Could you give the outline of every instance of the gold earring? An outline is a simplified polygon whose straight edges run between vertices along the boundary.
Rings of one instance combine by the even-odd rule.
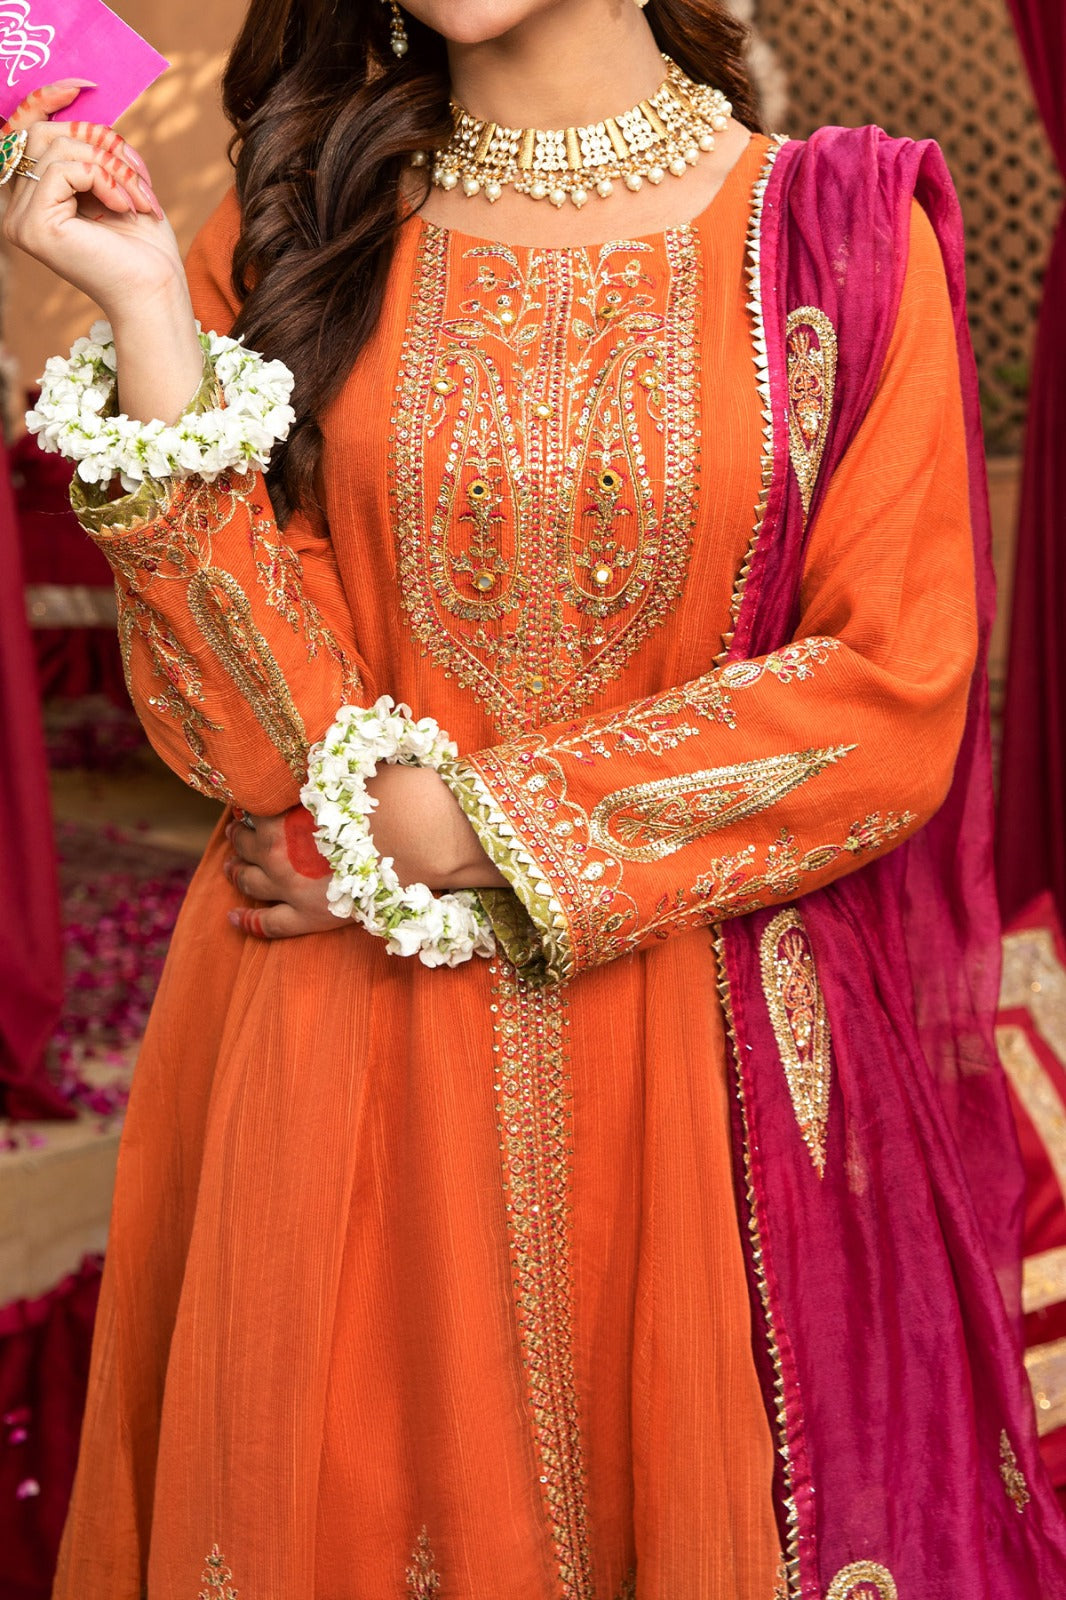
[[[391,4],[390,41],[392,52],[398,59],[407,54],[409,42],[404,17],[397,0],[383,0],[383,3]]]

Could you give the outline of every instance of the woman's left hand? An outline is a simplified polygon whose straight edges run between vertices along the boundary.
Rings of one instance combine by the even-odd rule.
[[[351,925],[331,914],[326,897],[331,869],[313,842],[313,818],[301,806],[283,814],[231,822],[225,833],[234,853],[224,862],[225,875],[244,897],[265,903],[255,907],[231,910],[228,920],[245,932],[264,939],[285,939],[318,932],[340,931]]]
[[[432,769],[385,764],[366,785],[378,803],[370,825],[379,854],[391,858],[401,885],[424,881],[434,892],[506,886],[505,881],[483,850],[474,831],[448,788]],[[265,904],[228,913],[232,923],[246,932],[265,939],[281,939],[351,927],[329,911],[326,891],[331,869],[314,842],[312,817],[304,807],[298,807],[277,817],[249,817],[247,822],[232,821],[226,832],[234,853],[224,864],[228,878],[245,897]]]

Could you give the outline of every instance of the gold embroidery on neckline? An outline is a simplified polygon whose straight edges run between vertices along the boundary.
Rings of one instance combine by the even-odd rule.
[[[804,306],[791,313],[786,322],[786,356],[788,388],[790,455],[800,490],[805,517],[809,514],[828,435],[835,395],[838,351],[836,332],[829,318],[818,307]]]
[[[774,917],[764,931],[760,943],[762,984],[796,1119],[819,1179],[824,1175],[832,1066],[830,1027],[811,942],[801,914],[791,906]]]
[[[570,251],[515,250],[483,244],[453,256],[448,232],[427,227],[420,239],[412,306],[396,395],[391,443],[401,596],[419,644],[444,670],[478,695],[500,728],[531,727],[575,713],[600,688],[616,678],[647,637],[672,611],[684,589],[698,502],[700,251],[697,231],[687,227],[667,234],[665,271],[646,242],[625,241]]]

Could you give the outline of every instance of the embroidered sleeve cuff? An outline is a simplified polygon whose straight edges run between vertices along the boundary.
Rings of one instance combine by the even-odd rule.
[[[573,976],[574,966],[564,912],[547,877],[497,802],[481,774],[471,764],[457,760],[440,769],[440,774],[460,804],[486,852],[513,890],[513,895],[504,890],[482,891],[479,897],[501,948],[523,978],[534,984],[558,984]]]
[[[82,528],[99,542],[114,537],[139,531],[165,514],[170,505],[174,479],[146,477],[134,491],[111,498],[109,484],[87,483],[76,473],[70,487],[71,506]],[[205,352],[203,372],[199,389],[181,416],[186,417],[205,414],[221,405],[221,390],[213,362]]]

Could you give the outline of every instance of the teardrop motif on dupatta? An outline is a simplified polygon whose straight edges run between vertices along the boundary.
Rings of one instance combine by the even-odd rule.
[[[829,318],[819,308],[806,306],[790,313],[786,325],[786,345],[790,446],[791,459],[800,490],[805,516],[809,513],[824,453],[835,395],[838,353],[837,335]]]
[[[898,1590],[892,1575],[884,1566],[865,1560],[850,1564],[836,1575],[826,1594],[826,1600],[898,1600]]]
[[[811,942],[800,912],[791,906],[774,917],[761,936],[760,947],[763,990],[799,1128],[820,1179],[824,1175],[832,1070],[830,1027]]]

